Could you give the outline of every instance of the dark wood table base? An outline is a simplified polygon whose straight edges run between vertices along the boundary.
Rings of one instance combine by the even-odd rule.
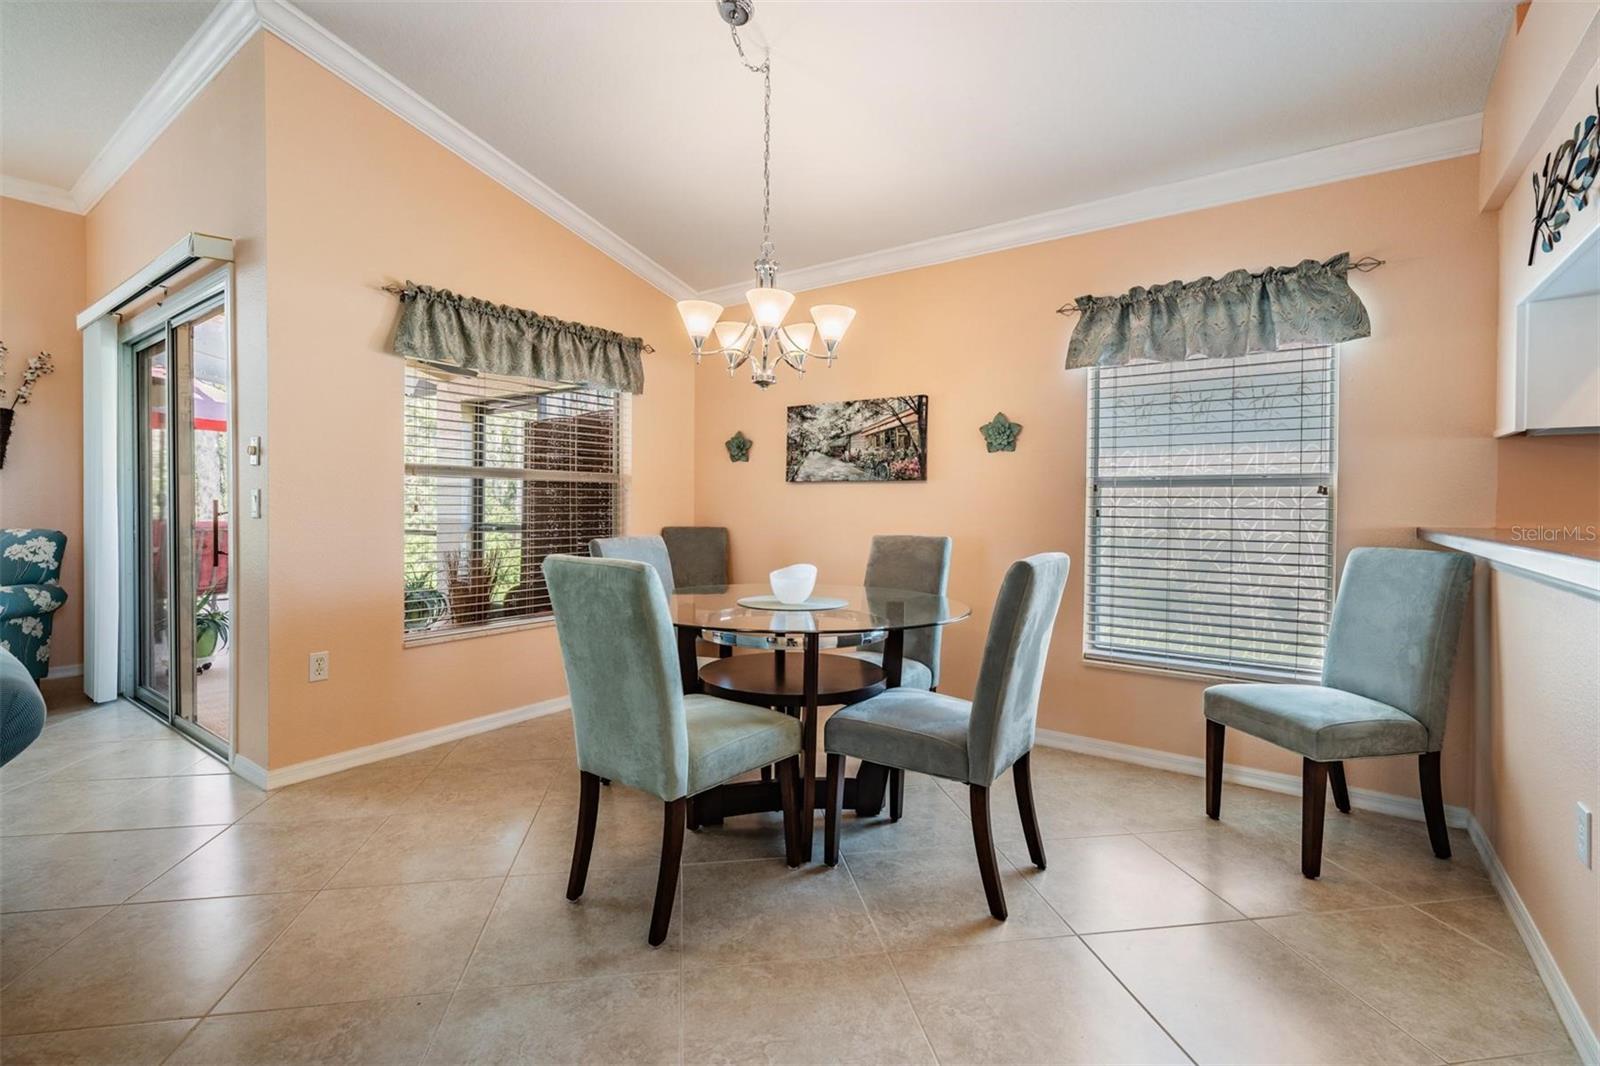
[[[900,684],[903,662],[904,630],[891,628],[885,640],[882,667],[850,656],[821,656],[818,635],[806,633],[803,652],[797,656],[784,652],[732,656],[698,669],[694,652],[698,630],[680,625],[677,631],[680,670],[685,693],[705,692],[753,704],[793,711],[800,716],[802,733],[800,805],[802,811],[821,810],[825,779],[818,777],[819,708],[823,705],[854,702]],[[689,799],[688,828],[719,824],[730,815],[782,810],[781,793],[777,781],[728,782]],[[853,805],[859,817],[875,815],[882,809],[889,776],[888,769],[864,762],[855,778],[845,782],[845,804]],[[802,818],[800,854],[808,863],[813,855],[814,817]]]
[[[782,810],[779,783],[765,780],[733,782],[716,787],[690,799],[689,824],[692,829],[720,825],[726,817]],[[845,781],[844,807],[853,809],[859,817],[872,817],[882,812],[887,792],[888,769],[875,764],[862,763],[858,775]],[[813,780],[813,810],[825,810],[825,777]]]
[[[725,699],[779,709],[800,709],[806,705],[804,658],[802,653],[776,652],[736,655],[713,662],[700,669],[699,676],[702,692]],[[825,706],[855,703],[882,692],[887,684],[883,668],[866,660],[845,655],[825,654],[818,658],[816,703]]]

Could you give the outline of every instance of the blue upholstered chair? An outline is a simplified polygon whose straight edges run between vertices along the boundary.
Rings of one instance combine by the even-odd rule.
[[[623,559],[646,563],[655,572],[667,597],[674,594],[676,586],[673,574],[672,563],[664,539],[659,536],[644,535],[640,536],[619,536],[591,539],[590,544],[590,555],[597,558]]]
[[[46,717],[46,705],[38,687],[26,666],[9,653],[0,649],[0,766],[10,762],[36,739],[42,730]]]
[[[872,539],[864,582],[867,587],[902,589],[944,596],[947,590],[952,542],[949,537],[910,535],[876,535]],[[902,687],[936,691],[940,672],[940,654],[943,626],[907,630],[903,637]],[[903,814],[905,772],[891,768],[888,775],[888,794],[891,821],[898,821]],[[865,646],[848,654],[882,666],[883,646],[879,643]]]
[[[1343,764],[1349,758],[1418,754],[1421,795],[1432,849],[1441,860],[1451,856],[1440,781],[1440,750],[1443,742],[1451,673],[1473,564],[1467,555],[1410,549],[1357,548],[1348,555],[1330,626],[1321,685],[1225,684],[1205,690],[1207,815],[1219,819],[1226,728],[1234,728],[1302,755],[1302,873],[1310,879],[1320,876],[1325,796],[1331,781],[1336,807],[1343,812],[1351,810]]]
[[[59,574],[67,543],[67,537],[59,531],[44,529],[7,529],[0,532],[0,650],[8,651],[24,665],[33,680],[44,678],[49,666],[53,614],[67,601],[67,593],[59,586]]]
[[[971,702],[928,691],[897,687],[835,713],[826,723],[824,741],[827,756],[825,860],[830,867],[838,862],[838,819],[843,797],[845,756],[853,756],[872,763],[967,783],[978,863],[991,914],[1003,922],[1008,915],[990,828],[989,788],[1010,767],[1031,861],[1042,870],[1046,861],[1034,811],[1030,767],[1038,700],[1052,631],[1069,572],[1070,559],[1062,553],[1044,553],[1018,561],[1009,568],[1000,587],[983,654],[975,696]]]
[[[866,586],[907,590],[943,596],[947,590],[952,542],[949,537],[905,535],[879,535],[872,538],[864,582]],[[902,678],[902,687],[936,691],[940,672],[940,651],[943,627],[936,626],[906,631],[904,636]],[[883,655],[882,645],[869,645],[850,654],[881,666]]]
[[[664,593],[669,597],[674,594],[676,587],[673,566],[664,537],[644,535],[628,537],[595,538],[590,541],[591,557],[629,560],[647,564],[660,580]],[[714,657],[697,655],[697,665],[701,667],[715,661]],[[731,652],[732,648],[724,648],[724,652]]]
[[[798,721],[779,712],[701,694],[683,695],[674,637],[663,586],[644,562],[556,555],[543,561],[570,692],[580,775],[580,811],[566,898],[576,901],[583,893],[594,838],[602,777],[652,794],[664,801],[663,842],[649,943],[658,946],[666,937],[676,892],[689,797],[761,766],[778,764],[789,866],[800,865],[800,814],[796,802],[801,734]]]

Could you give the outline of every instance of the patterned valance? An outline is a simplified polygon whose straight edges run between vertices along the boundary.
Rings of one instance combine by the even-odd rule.
[[[417,284],[410,282],[390,289],[401,300],[393,347],[396,355],[502,375],[607,387],[637,394],[643,392],[644,380],[641,353],[647,349],[642,339]]]
[[[1175,281],[1113,297],[1082,296],[1060,311],[1081,314],[1069,344],[1066,368],[1118,366],[1137,361],[1179,362],[1193,355],[1233,358],[1256,353],[1331,344],[1371,335],[1367,310],[1346,279],[1353,265],[1347,252],[1320,263],[1308,259],[1293,267],[1270,268],[1259,273],[1236,269],[1219,279],[1207,277],[1187,283]]]

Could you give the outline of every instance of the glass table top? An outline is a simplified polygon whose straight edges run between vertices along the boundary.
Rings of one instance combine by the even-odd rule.
[[[674,625],[735,633],[804,633],[841,634],[931,627],[960,621],[971,615],[968,605],[944,596],[890,588],[858,586],[817,585],[811,597],[844,599],[845,605],[836,609],[805,611],[772,611],[740,606],[739,599],[771,595],[770,585],[753,583],[679,588],[669,599],[669,609]]]

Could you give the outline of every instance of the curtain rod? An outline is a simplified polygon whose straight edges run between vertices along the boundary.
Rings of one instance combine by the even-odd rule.
[[[1350,269],[1362,273],[1370,272],[1382,266],[1386,265],[1387,261],[1368,255],[1351,263]],[[1059,307],[1056,313],[1063,315],[1070,315],[1079,313],[1079,309],[1073,301]],[[1264,272],[1251,273],[1251,277],[1258,278],[1262,277]]]
[[[372,287],[378,290],[393,295],[401,295],[407,291],[404,285],[394,282],[388,282],[381,285],[376,285]],[[653,354],[656,350],[650,344],[645,343],[640,351],[646,354]]]

